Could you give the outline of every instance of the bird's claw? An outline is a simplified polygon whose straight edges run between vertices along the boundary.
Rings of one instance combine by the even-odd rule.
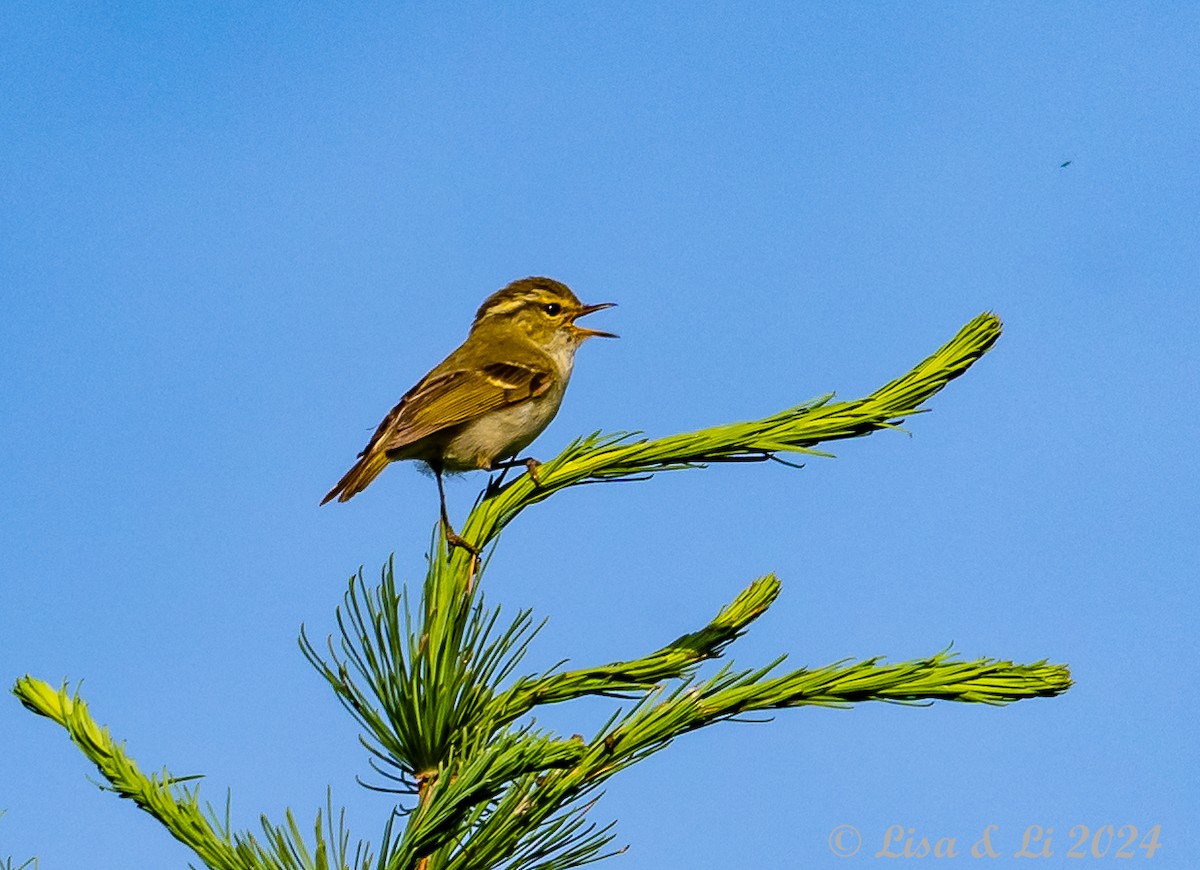
[[[472,557],[477,558],[480,556],[480,549],[469,542],[451,529],[447,527],[445,530],[445,535],[448,552],[448,558],[452,557],[455,548],[460,548],[466,550]]]

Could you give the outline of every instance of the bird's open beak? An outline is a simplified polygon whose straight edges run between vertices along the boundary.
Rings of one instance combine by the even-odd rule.
[[[619,336],[613,333],[581,327],[572,322],[575,334],[580,338],[595,337],[601,337],[618,338]],[[579,313],[576,318],[602,310],[615,307],[617,303],[599,303],[601,304],[586,305],[581,308]]]

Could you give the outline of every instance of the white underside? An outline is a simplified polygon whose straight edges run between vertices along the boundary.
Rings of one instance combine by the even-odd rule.
[[[462,426],[446,444],[442,457],[445,468],[452,471],[492,467],[495,462],[514,456],[523,450],[541,434],[555,416],[561,404],[572,368],[572,355],[568,354],[564,366],[561,359],[555,359],[555,363],[561,365],[559,375],[553,387],[542,395],[487,414]]]

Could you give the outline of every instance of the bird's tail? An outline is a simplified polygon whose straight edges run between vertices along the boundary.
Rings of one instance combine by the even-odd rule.
[[[338,482],[322,500],[321,506],[336,498],[340,502],[345,502],[368,486],[390,461],[385,451],[375,451],[362,456],[355,464]]]

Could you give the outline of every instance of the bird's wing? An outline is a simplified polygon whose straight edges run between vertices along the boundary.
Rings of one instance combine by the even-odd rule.
[[[399,450],[437,431],[469,421],[491,411],[542,395],[553,384],[553,372],[548,366],[526,363],[496,362],[477,368],[457,369],[432,373],[405,395],[380,424],[363,455],[377,448],[387,451]]]

